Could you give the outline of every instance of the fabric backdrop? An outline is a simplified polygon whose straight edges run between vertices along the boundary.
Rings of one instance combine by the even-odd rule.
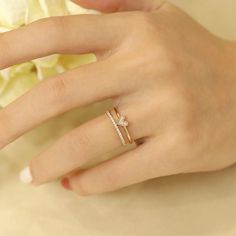
[[[236,215],[236,167],[214,173],[183,175],[161,178],[127,188],[113,193],[90,197],[79,197],[62,189],[58,183],[53,183],[37,188],[21,184],[18,179],[18,173],[32,157],[68,130],[96,115],[102,113],[106,105],[99,104],[67,114],[42,126],[18,140],[0,152],[0,236],[49,236],[53,235],[62,236],[159,236],[236,236],[236,225],[235,221]],[[178,5],[187,11],[196,19],[216,34],[229,39],[236,39],[236,0],[172,0]],[[48,138],[48,131],[54,134],[52,138]]]

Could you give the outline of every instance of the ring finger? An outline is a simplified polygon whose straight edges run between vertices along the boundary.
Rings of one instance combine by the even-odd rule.
[[[27,167],[22,171],[21,176],[24,182],[31,182],[36,185],[42,184],[54,180],[80,168],[81,168],[95,160],[101,163],[103,155],[112,151],[122,146],[122,144],[116,131],[109,118],[104,114],[86,123],[67,134],[45,151],[31,161],[29,167]],[[131,135],[134,140],[142,138],[144,135],[140,130],[135,128],[135,124],[131,123],[129,127]],[[131,113],[126,115],[133,120],[134,114]],[[28,179],[24,178],[28,175]]]

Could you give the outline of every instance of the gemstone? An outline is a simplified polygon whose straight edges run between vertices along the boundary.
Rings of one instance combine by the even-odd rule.
[[[117,125],[125,127],[128,126],[128,121],[126,121],[124,116],[120,116],[117,121]]]

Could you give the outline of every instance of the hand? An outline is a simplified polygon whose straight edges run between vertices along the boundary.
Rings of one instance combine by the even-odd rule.
[[[62,182],[81,195],[95,194],[115,190],[136,183],[157,177],[183,173],[218,170],[234,164],[236,160],[236,127],[235,123],[236,113],[236,80],[233,62],[236,54],[235,45],[214,36],[179,9],[167,3],[151,0],[128,1],[122,0],[104,1],[80,0],[82,5],[107,12],[118,11],[123,12],[100,15],[88,15],[57,17],[41,20],[25,27],[2,35],[0,39],[1,58],[0,63],[1,68],[25,61],[55,53],[68,54],[95,53],[99,61],[78,68],[44,81],[0,112],[0,142],[2,147],[11,142],[21,135],[49,119],[76,107],[84,106],[95,102],[110,98],[121,113],[125,115],[130,123],[129,130],[137,145],[134,149],[86,170],[77,170],[91,160],[115,149],[122,145],[109,119],[105,114],[86,123],[67,134],[49,148],[32,160],[23,173],[36,185],[43,184],[61,177],[66,178]]]

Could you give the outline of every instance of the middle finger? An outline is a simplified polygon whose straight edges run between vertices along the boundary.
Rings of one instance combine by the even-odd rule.
[[[121,72],[113,70],[112,60],[108,60],[104,61],[100,61],[89,65],[85,65],[79,68],[57,76],[57,77],[42,81],[40,84],[2,110],[0,112],[0,149],[26,132],[32,129],[47,120],[58,115],[77,107],[83,106],[109,98],[118,96],[121,93],[125,91],[125,86],[122,86],[121,79]]]

